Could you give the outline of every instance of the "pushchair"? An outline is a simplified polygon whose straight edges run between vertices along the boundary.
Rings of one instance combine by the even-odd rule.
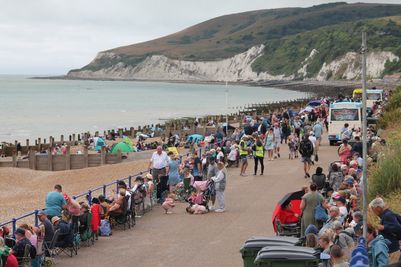
[[[206,181],[198,181],[194,182],[193,186],[193,190],[191,195],[188,199],[188,201],[191,205],[195,204],[202,205],[208,208],[208,204],[213,192],[214,188],[214,183],[211,179]]]

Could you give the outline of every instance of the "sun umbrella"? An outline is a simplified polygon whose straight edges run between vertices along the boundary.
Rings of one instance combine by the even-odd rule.
[[[129,145],[124,142],[119,142],[118,144],[114,145],[112,149],[111,154],[117,154],[119,150],[122,152],[126,153],[131,152],[133,152],[132,146]]]
[[[295,192],[287,193],[276,205],[275,209],[273,212],[272,217],[272,221],[275,233],[276,231],[276,222],[275,224],[276,219],[280,212],[281,208],[281,206],[284,202],[289,201],[292,205],[292,209],[295,213],[299,214],[301,213],[300,208],[301,201],[304,194],[304,191],[297,191]]]
[[[102,147],[106,145],[105,141],[101,138],[99,137],[98,139],[97,137],[95,148],[97,151],[101,150]]]
[[[321,105],[321,100],[313,100],[309,102],[307,106],[316,107]]]

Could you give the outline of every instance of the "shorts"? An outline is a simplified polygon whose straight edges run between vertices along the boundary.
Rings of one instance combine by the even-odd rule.
[[[301,162],[305,162],[304,163],[306,162],[310,164],[312,164],[312,162],[311,157],[301,157]]]
[[[275,143],[274,141],[274,147],[277,148],[279,147],[281,143],[281,139],[279,140],[276,139]]]
[[[244,156],[240,156],[240,159],[241,163],[247,163],[247,155],[242,155]]]

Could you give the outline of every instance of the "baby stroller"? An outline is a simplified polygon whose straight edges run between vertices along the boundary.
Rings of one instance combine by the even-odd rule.
[[[193,186],[193,190],[190,197],[188,199],[188,203],[189,201],[190,205],[196,204],[206,206],[204,207],[208,208],[208,204],[214,189],[214,183],[211,179],[210,181],[198,181],[194,182]]]
[[[301,229],[300,220],[296,223],[284,224],[280,221],[281,216],[281,205],[284,203],[289,201],[292,205],[292,211],[298,214],[301,214],[300,205],[304,191],[297,191],[295,192],[287,193],[277,204],[275,209],[272,215],[272,221],[274,230],[277,236],[289,236],[300,237],[301,233]]]

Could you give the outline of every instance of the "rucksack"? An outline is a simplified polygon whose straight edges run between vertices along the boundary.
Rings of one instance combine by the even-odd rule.
[[[310,157],[313,153],[313,144],[308,140],[303,140],[300,144],[299,150],[302,156]]]
[[[100,235],[103,236],[110,236],[112,234],[111,229],[111,228],[110,224],[108,220],[101,220],[101,224],[99,229],[100,231]]]
[[[396,219],[397,221],[400,226],[401,226],[401,215],[394,212],[391,213],[396,217]],[[401,231],[399,231],[395,233],[394,234],[398,240],[401,240]]]

